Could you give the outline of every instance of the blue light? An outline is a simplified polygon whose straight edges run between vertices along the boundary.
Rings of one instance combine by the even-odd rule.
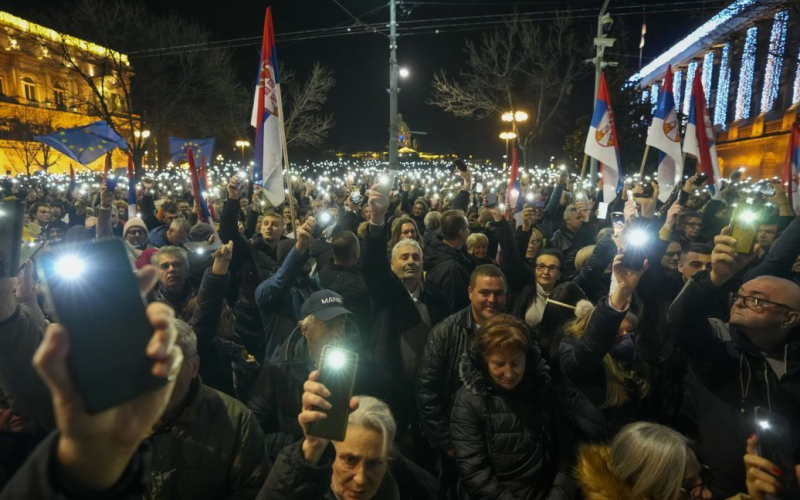
[[[688,116],[690,108],[691,102],[691,98],[693,87],[694,79],[696,72],[698,63],[693,61],[689,65],[687,71],[686,83],[684,100],[683,105],[683,114]]]
[[[719,36],[718,29],[728,21],[737,16],[750,7],[763,1],[764,0],[737,0],[729,6],[721,11],[706,22],[685,38],[670,48],[629,78],[629,82],[636,82],[655,72],[663,69],[662,67],[676,59],[682,53],[698,42],[710,35]]]
[[[735,115],[735,121],[749,119],[752,97],[752,87],[754,75],[757,35],[757,27],[753,25],[747,32],[742,55],[742,61],[739,74],[739,86],[737,90],[737,97]]]
[[[776,13],[773,24],[770,38],[770,42],[767,61],[764,76],[764,86],[762,90],[761,103],[761,112],[765,113],[771,110],[774,105],[779,90],[783,56],[784,56],[787,31],[788,15],[788,10]]]
[[[673,74],[673,94],[675,103],[680,103],[681,99],[682,81],[683,71],[679,70]],[[676,104],[676,107],[679,107],[679,104]]]
[[[715,125],[720,125],[724,130],[726,127],[730,80],[730,68],[729,64],[730,52],[730,42],[723,44],[720,61],[719,80],[716,97],[716,104],[714,110],[714,121]]]
[[[705,91],[706,105],[709,106],[712,87],[713,70],[715,53],[713,51],[709,51],[704,56],[702,71],[702,77],[701,79],[703,87]]]

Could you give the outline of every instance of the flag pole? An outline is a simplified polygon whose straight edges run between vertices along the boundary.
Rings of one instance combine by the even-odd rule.
[[[650,146],[651,145],[647,144],[643,154],[639,173],[639,177],[642,178],[644,171],[645,166],[647,157],[649,152]]]
[[[276,90],[277,104],[279,111],[279,129],[283,152],[284,168],[285,178],[288,191],[288,199],[292,221],[293,231],[296,237],[298,228],[294,227],[297,220],[294,205],[292,201],[293,197],[293,190],[290,172],[290,163],[288,157],[288,149],[285,129],[284,116],[284,112],[282,104],[282,96],[280,86],[280,84],[275,85]]]
[[[586,167],[588,158],[588,155],[584,153],[580,177],[581,186],[583,184]]]

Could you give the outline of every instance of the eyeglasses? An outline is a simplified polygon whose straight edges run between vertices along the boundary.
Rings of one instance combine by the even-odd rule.
[[[691,481],[697,481],[692,485],[685,485],[680,488],[681,493],[691,500],[702,498],[706,486],[710,484],[712,479],[712,475],[710,469],[705,465],[701,464],[699,473],[696,478],[691,478]]]
[[[790,311],[794,311],[792,308],[784,304],[753,296],[746,296],[731,292],[729,295],[729,299],[732,306],[737,301],[741,298],[746,308],[754,309],[762,309],[766,305],[782,307]]]
[[[542,272],[546,270],[552,273],[556,273],[560,270],[560,266],[555,266],[553,265],[549,266],[542,264],[537,264],[535,268],[537,271]]]

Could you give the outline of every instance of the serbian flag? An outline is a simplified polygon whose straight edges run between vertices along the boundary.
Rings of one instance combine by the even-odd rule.
[[[132,156],[129,151],[128,156],[127,174],[128,180],[128,193],[127,197],[128,209],[128,220],[136,216],[137,212],[137,206],[136,183],[134,172],[134,168]]]
[[[515,145],[512,149],[512,162],[509,176],[509,180],[506,191],[506,207],[515,207],[514,212],[516,214],[519,202],[522,198],[520,194],[521,187],[518,178],[518,153],[517,148]]]
[[[715,134],[706,102],[702,85],[701,68],[698,67],[695,74],[690,101],[690,106],[683,149],[685,153],[695,156],[698,161],[697,171],[706,173],[708,177],[706,182],[714,198],[718,198],[721,188],[720,182],[721,178],[715,144]]]
[[[111,152],[110,152],[106,154],[105,159],[104,168],[102,176],[102,180],[105,184],[106,180],[107,182],[109,171],[110,173],[112,160],[111,157]]]
[[[278,207],[285,199],[282,165],[282,145],[280,128],[281,112],[278,103],[279,81],[277,57],[270,6],[266,12],[258,77],[251,120],[251,125],[257,128],[254,149],[254,182],[260,182],[271,204]]]
[[[609,94],[604,74],[601,75],[595,107],[585,146],[585,154],[598,160],[602,165],[603,191],[604,200],[610,202],[622,188],[624,175],[620,158],[619,148]]]
[[[795,214],[800,213],[800,191],[797,186],[800,182],[800,127],[796,122],[792,127],[789,139],[789,144],[782,174],[782,178],[789,201]]]
[[[74,196],[74,192],[76,188],[76,184],[74,170],[72,165],[70,162],[69,177],[69,185],[68,192],[73,196]]]
[[[200,181],[199,172],[196,165],[193,152],[191,148],[186,149],[190,174],[195,204],[198,213],[198,217],[201,222],[208,223],[210,222],[210,215],[206,201],[202,196],[200,188]]]
[[[206,157],[202,155],[199,173],[199,179],[201,191],[201,195],[202,194],[208,193],[208,186],[206,166]],[[213,223],[214,220],[216,220],[216,215],[214,210],[213,205],[208,205],[206,199],[206,202],[209,214],[209,223]]]
[[[683,174],[683,169],[680,136],[680,130],[672,87],[672,72],[670,64],[667,68],[666,75],[655,114],[647,135],[646,144],[660,150],[663,154],[659,154],[658,182],[661,187],[659,197],[663,203],[668,199],[674,187],[680,180]]]

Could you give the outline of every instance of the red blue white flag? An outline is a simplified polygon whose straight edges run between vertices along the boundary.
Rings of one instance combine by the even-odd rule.
[[[795,214],[800,213],[800,192],[798,188],[800,181],[800,127],[796,122],[792,127],[790,134],[788,147],[782,175],[782,180],[790,203]]]
[[[622,188],[624,175],[620,158],[619,148],[609,94],[604,75],[602,73],[596,99],[595,108],[585,146],[585,154],[596,159],[602,163],[603,189],[604,200],[609,203]]]
[[[683,149],[683,151],[696,157],[698,161],[697,172],[704,172],[707,176],[706,184],[714,197],[718,199],[721,188],[721,178],[715,144],[715,134],[706,102],[702,85],[701,67],[698,67],[695,74],[690,101],[690,106]]]
[[[279,81],[277,57],[271,12],[269,6],[266,12],[258,77],[251,120],[251,125],[257,128],[254,149],[254,181],[262,185],[266,195],[272,205],[279,206],[285,199],[282,164],[283,160],[280,123],[282,111],[278,103]]]
[[[660,196],[662,202],[666,201],[675,185],[679,182],[683,174],[680,128],[672,87],[672,73],[671,66],[669,64],[652,123],[648,130],[646,144],[659,150],[665,154],[659,157],[658,180],[660,187]]]

